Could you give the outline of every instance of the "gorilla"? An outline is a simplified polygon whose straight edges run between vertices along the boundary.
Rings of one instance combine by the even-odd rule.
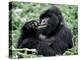
[[[38,26],[38,22],[34,20],[33,20],[29,22],[26,22],[21,29],[21,34],[18,40],[17,44],[17,48],[27,48],[25,47],[30,48],[28,49],[32,48],[34,48],[30,46],[35,46],[34,43],[38,44],[36,42],[38,41],[35,41],[35,40],[37,36],[37,28],[36,27]],[[28,46],[29,46],[30,47],[28,47]]]
[[[17,45],[18,43],[17,48],[26,48],[33,49],[33,48],[37,50],[38,52],[38,54],[40,54],[44,56],[52,56],[61,55],[68,49],[72,48],[73,44],[72,43],[72,36],[71,31],[64,22],[64,21],[61,11],[58,9],[60,8],[58,8],[54,6],[55,7],[52,7],[46,10],[41,14],[39,18],[39,22],[32,20],[34,21],[26,22],[22,28],[21,34],[22,33],[19,39]]]
[[[39,23],[40,21],[40,26],[38,27],[39,29],[40,34],[39,37],[42,42],[40,43],[42,47],[44,46],[46,48],[44,48],[39,47],[42,49],[40,49],[43,55],[46,56],[47,56],[62,55],[66,50],[72,48],[72,35],[70,30],[64,22],[62,14],[60,10],[58,9],[60,8],[54,7],[51,8],[43,12],[40,16],[40,20]]]

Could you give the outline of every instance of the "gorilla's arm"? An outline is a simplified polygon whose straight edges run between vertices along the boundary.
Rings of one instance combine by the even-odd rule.
[[[26,39],[27,41],[27,38],[32,37],[36,37],[36,31],[37,33],[36,28],[38,26],[38,22],[34,20],[33,20],[29,22],[26,22],[21,29],[21,34],[17,42],[17,48],[19,48],[24,39],[25,40]]]
[[[23,40],[24,41],[20,44],[19,48],[26,48],[33,49],[37,49],[39,55],[40,54],[46,56],[55,56],[55,52],[54,51],[47,43],[47,42],[39,40],[38,40],[31,38],[30,38]],[[34,42],[34,40],[35,40],[35,41]]]
[[[26,37],[25,38],[25,34],[22,33],[17,42],[17,48],[20,48],[20,46],[23,41]]]
[[[38,53],[42,54],[44,56],[55,56],[55,52],[54,49],[53,49],[44,41],[43,41],[39,42],[39,44],[37,46]]]
[[[28,38],[24,40],[23,40],[20,45],[19,48],[30,48],[28,49],[36,48],[33,46],[38,46],[36,44],[38,43],[36,39],[32,38]],[[35,40],[35,41],[34,42],[34,40]]]

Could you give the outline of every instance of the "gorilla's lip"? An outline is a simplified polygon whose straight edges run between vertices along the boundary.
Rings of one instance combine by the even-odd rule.
[[[42,25],[38,26],[38,28],[44,28],[48,26],[46,25]]]

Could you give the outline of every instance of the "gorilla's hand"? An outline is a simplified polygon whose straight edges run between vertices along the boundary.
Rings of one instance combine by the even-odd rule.
[[[38,26],[38,22],[33,20],[34,21],[26,22],[28,23],[24,26],[28,25],[27,26],[26,28],[29,29],[33,29],[37,27]]]
[[[35,20],[31,20],[33,21],[26,22],[23,26],[21,30],[23,33],[29,33],[29,35],[32,31],[32,33],[36,31],[38,24],[39,23]]]
[[[23,25],[23,27],[21,28],[21,34],[18,40],[18,42],[17,42],[17,48],[19,48],[21,45],[22,47],[26,47],[26,46],[24,46],[25,45],[25,42],[27,44],[27,40],[29,44],[30,39],[29,39],[29,36],[31,38],[31,37],[36,37],[37,35],[36,34],[37,34],[37,29],[36,28],[38,26],[38,22],[36,20],[32,20],[32,21],[27,22]],[[32,39],[34,41],[34,40]],[[29,41],[28,40],[29,40]]]

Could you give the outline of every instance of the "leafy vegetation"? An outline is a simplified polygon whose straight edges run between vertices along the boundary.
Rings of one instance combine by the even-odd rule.
[[[17,58],[16,55],[16,50],[14,52],[13,49],[16,49],[16,44],[18,38],[20,34],[20,30],[23,25],[26,21],[37,20],[39,19],[39,15],[45,10],[54,5],[52,4],[45,3],[47,4],[43,3],[37,3],[23,2],[12,2],[12,8],[9,12],[9,22],[11,22],[11,24],[9,24],[9,30],[10,28],[9,33],[9,57],[12,58]],[[66,51],[63,55],[74,55],[78,54],[78,22],[77,24],[78,21],[77,16],[78,18],[77,13],[77,11],[78,7],[74,5],[58,5],[56,4],[57,7],[59,7],[64,17],[65,22],[67,22],[67,24],[71,30],[73,35],[73,46],[74,44],[73,48],[70,49]],[[39,56],[33,53],[34,54],[29,55],[27,54],[22,57],[28,57],[26,58],[33,57],[39,57]]]

